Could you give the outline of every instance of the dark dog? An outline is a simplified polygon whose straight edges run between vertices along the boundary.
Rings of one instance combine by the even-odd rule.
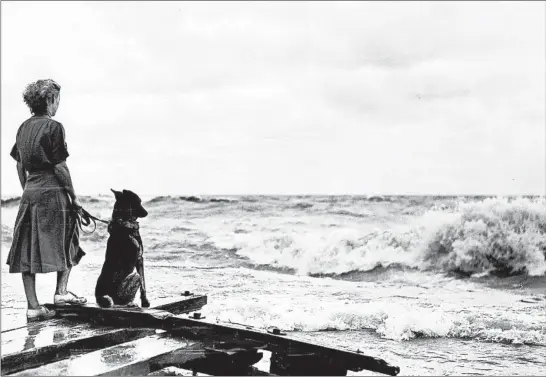
[[[116,198],[111,221],[108,228],[110,234],[107,244],[105,260],[102,270],[97,282],[95,293],[96,300],[99,306],[103,307],[122,306],[135,306],[134,299],[139,288],[141,292],[141,306],[149,308],[150,304],[146,296],[143,259],[143,248],[137,219],[148,216],[147,211],[143,208],[141,199],[133,192],[126,190],[122,192],[112,190]]]

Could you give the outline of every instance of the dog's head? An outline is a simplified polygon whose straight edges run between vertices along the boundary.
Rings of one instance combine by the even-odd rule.
[[[138,195],[131,191],[127,190],[123,190],[122,192],[111,189],[115,196],[116,200],[115,205],[114,203],[113,217],[121,218],[122,219],[127,220],[146,217],[148,213],[142,205],[142,201]]]

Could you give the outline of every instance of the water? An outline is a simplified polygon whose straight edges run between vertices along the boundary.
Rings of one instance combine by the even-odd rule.
[[[170,197],[143,198],[150,215],[140,221],[145,251],[146,276],[150,301],[189,290],[209,295],[209,303],[202,312],[208,317],[265,328],[275,326],[290,332],[292,336],[360,350],[401,367],[401,375],[544,375],[546,348],[546,202],[544,197],[493,198],[473,197],[248,197],[204,198]],[[72,274],[69,288],[93,300],[94,285],[99,274],[108,235],[104,226],[99,223],[96,233],[82,236],[82,246],[88,254]],[[7,274],[7,265],[2,265],[2,328],[24,322],[24,295],[19,274]],[[19,200],[3,199],[2,206],[2,258],[5,263]],[[113,196],[83,197],[84,207],[95,216],[107,219],[111,215]],[[38,292],[41,301],[50,301],[54,290],[55,274],[38,276]]]

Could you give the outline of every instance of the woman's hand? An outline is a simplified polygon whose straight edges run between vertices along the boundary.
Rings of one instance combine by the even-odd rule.
[[[72,204],[75,209],[79,210],[83,207],[82,206],[77,197],[74,197],[72,200]]]

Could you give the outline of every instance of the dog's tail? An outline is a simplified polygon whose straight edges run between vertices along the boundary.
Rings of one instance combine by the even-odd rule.
[[[101,307],[105,308],[109,308],[114,306],[114,304],[113,300],[110,296],[106,295],[103,296],[97,297],[96,298],[97,304]]]

